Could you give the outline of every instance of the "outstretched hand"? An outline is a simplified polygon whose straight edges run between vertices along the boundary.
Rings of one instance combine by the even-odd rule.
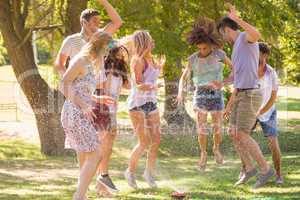
[[[183,95],[179,94],[178,95],[175,99],[174,98],[173,105],[183,105],[184,99]]]
[[[91,122],[95,121],[94,120],[95,117],[96,119],[96,115],[93,110],[91,106],[87,105],[86,105],[81,108],[83,113],[87,119]]]
[[[160,70],[161,69],[162,69],[166,62],[166,56],[164,55],[160,55],[157,60],[157,64]]]
[[[234,20],[234,21],[238,19],[239,17],[237,13],[237,11],[234,5],[233,5],[229,3],[228,2],[227,6],[229,10],[228,14],[227,15],[230,19]]]
[[[214,89],[218,90],[223,88],[223,86],[224,86],[222,82],[218,81],[213,81],[209,83],[208,86]]]
[[[116,104],[115,98],[114,100],[112,97],[106,95],[102,95],[98,96],[97,95],[93,95],[92,97],[93,101],[95,101],[97,103],[108,105],[112,105]]]

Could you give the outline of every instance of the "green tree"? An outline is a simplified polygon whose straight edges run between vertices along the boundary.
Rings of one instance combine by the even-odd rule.
[[[55,0],[47,1],[13,0],[0,0],[0,28],[7,51],[16,77],[22,89],[34,112],[37,124],[41,145],[41,151],[47,155],[61,155],[64,151],[64,134],[60,120],[60,115],[62,104],[64,100],[63,96],[55,89],[49,87],[46,82],[42,78],[38,71],[36,63],[34,61],[33,49],[31,43],[32,31],[41,29],[47,31],[50,23],[57,5]],[[86,7],[87,1],[77,0],[68,0],[66,7],[67,19],[65,25],[65,29],[68,34],[79,30],[79,20],[75,21],[73,17],[78,19],[82,9]],[[60,1],[62,8],[64,5],[64,1]],[[70,5],[76,2],[76,5]]]

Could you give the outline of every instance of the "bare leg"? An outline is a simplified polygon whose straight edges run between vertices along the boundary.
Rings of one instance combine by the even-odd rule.
[[[198,140],[200,148],[200,159],[198,164],[200,168],[205,169],[205,168],[207,161],[207,112],[205,111],[198,111],[197,114],[198,135]]]
[[[81,154],[85,154],[84,156],[86,157],[85,161],[80,171],[80,175],[76,192],[74,196],[74,199],[84,199],[89,185],[92,180],[93,176],[94,176],[99,162],[101,158],[100,157],[100,151],[98,148],[97,150],[93,152],[83,153],[78,153]]]
[[[275,168],[277,177],[281,177],[281,154],[280,147],[278,142],[278,138],[276,137],[268,137],[269,142],[269,146],[272,153],[272,156],[274,167]]]
[[[160,116],[158,111],[148,115],[147,122],[147,127],[150,137],[151,141],[150,146],[148,153],[147,160],[147,164],[146,169],[153,175],[155,174],[155,170],[157,157],[158,152],[160,143],[160,133],[161,135],[160,128]]]
[[[108,175],[108,171],[110,158],[112,153],[112,148],[117,132],[115,131],[111,132],[107,132],[101,133],[102,137],[102,153],[103,157],[100,163],[99,164],[97,174],[98,176],[103,175]],[[97,194],[100,196],[107,197],[112,197],[113,195],[113,193],[108,190],[103,184],[98,181],[96,186],[97,190]]]
[[[229,134],[233,142],[235,149],[241,160],[242,164],[242,165],[245,169],[245,171],[250,171],[254,169],[255,167],[252,162],[251,160],[252,160],[249,153],[243,148],[237,138],[237,134],[236,129],[232,124],[229,131]]]
[[[83,153],[77,153],[77,159],[79,163],[79,168],[81,169],[85,161],[86,157],[87,156]]]
[[[130,112],[130,117],[134,127],[135,133],[137,135],[138,139],[138,143],[134,148],[132,152],[130,157],[129,164],[128,168],[131,173],[135,173],[137,167],[138,161],[145,151],[149,144],[149,138],[146,133],[145,128],[145,116],[143,112]]]
[[[223,160],[223,156],[220,151],[220,145],[222,141],[222,112],[218,111],[219,112],[213,112],[211,113],[212,117],[213,128],[214,134],[214,141],[213,150],[216,160],[216,161],[218,164],[222,164],[224,162]]]
[[[99,175],[104,174],[108,174],[109,163],[112,152],[112,149],[115,138],[117,133],[115,132],[117,131],[112,131],[114,132],[107,132],[103,138],[102,143],[102,147],[103,157],[100,163],[99,162],[98,173]]]
[[[238,132],[240,133],[237,133],[237,139],[242,149],[246,149],[247,152],[249,152],[250,156],[256,161],[260,168],[262,173],[263,174],[267,173],[270,168],[270,167],[264,157],[259,146],[255,140],[247,133],[242,132]]]

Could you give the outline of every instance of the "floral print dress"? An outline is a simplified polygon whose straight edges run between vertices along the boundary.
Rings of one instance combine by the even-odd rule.
[[[65,148],[69,148],[73,149],[77,152],[91,152],[96,150],[99,146],[100,142],[98,138],[97,132],[93,123],[86,117],[82,111],[79,106],[75,105],[74,103],[67,99],[64,104],[61,115],[61,119],[62,125],[64,129],[66,138],[65,143]],[[92,106],[92,95],[95,89],[96,85],[96,80],[93,71],[92,63],[84,65],[86,66],[88,73],[83,77],[79,77],[72,82],[72,88],[75,94],[88,104]]]

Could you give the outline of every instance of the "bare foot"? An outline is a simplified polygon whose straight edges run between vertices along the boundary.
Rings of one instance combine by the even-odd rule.
[[[98,197],[111,198],[114,196],[113,193],[112,193],[105,188],[106,187],[101,184],[102,183],[97,183],[96,187],[97,195]]]
[[[205,171],[207,162],[207,152],[202,152],[201,155],[200,159],[198,163],[198,169],[201,171]]]
[[[214,152],[215,160],[217,164],[222,165],[224,162],[224,158],[222,154],[221,154],[219,150],[215,150]]]

